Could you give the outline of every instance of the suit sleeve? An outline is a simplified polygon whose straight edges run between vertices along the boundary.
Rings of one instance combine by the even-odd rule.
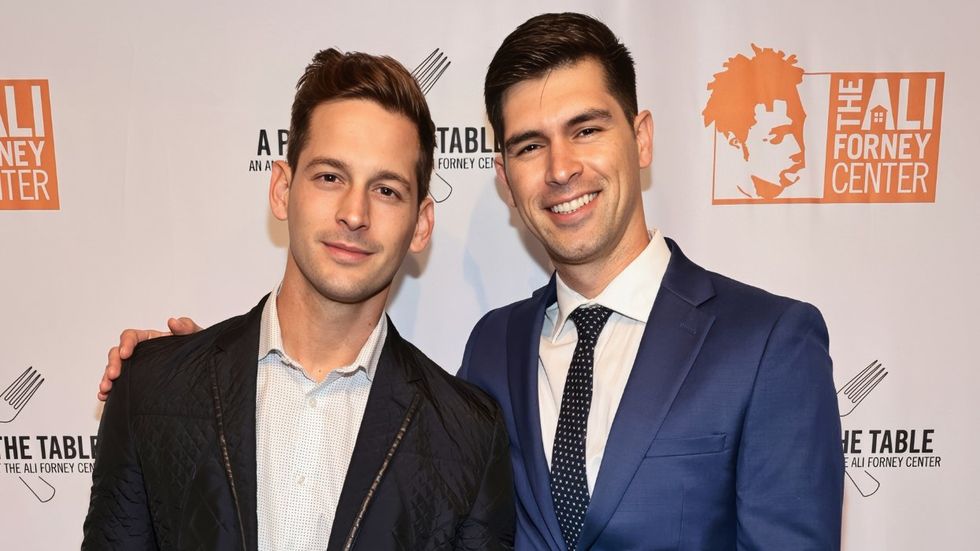
[[[93,482],[88,513],[83,526],[84,534],[82,550],[108,550],[157,549],[155,541],[143,478],[136,452],[131,425],[130,407],[132,372],[137,367],[129,360],[123,367],[122,373],[106,403],[98,433],[98,446],[92,478]]]
[[[493,434],[491,449],[484,470],[479,490],[470,513],[460,527],[455,548],[459,550],[513,550],[514,542],[516,515],[514,501],[512,472],[509,454],[509,441],[499,409],[494,405]]]
[[[805,303],[794,303],[783,314],[772,329],[759,368],[744,423],[737,463],[737,547],[738,551],[783,549],[806,550],[839,550],[840,546],[844,467],[839,420],[826,325],[817,309]]]
[[[457,377],[472,382],[471,363],[474,350],[477,346],[481,332],[485,324],[491,313],[487,313],[477,323],[472,330],[465,346],[462,363],[456,374]]]

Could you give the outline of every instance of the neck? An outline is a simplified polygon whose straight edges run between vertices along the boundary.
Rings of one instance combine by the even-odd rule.
[[[779,185],[751,174],[751,179],[753,183],[755,191],[755,194],[749,194],[750,197],[760,197],[766,199],[772,199],[779,195],[784,189]]]
[[[290,256],[278,297],[271,297],[276,301],[284,351],[299,363],[310,378],[318,382],[322,381],[333,370],[353,363],[380,319],[387,299],[388,287],[365,301],[352,304],[338,302],[321,295],[298,269]]]

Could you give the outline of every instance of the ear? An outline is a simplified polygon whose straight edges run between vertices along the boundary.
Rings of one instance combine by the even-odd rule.
[[[427,195],[419,206],[418,215],[415,230],[409,248],[413,253],[418,253],[425,249],[429,242],[434,228],[434,202],[431,196]]]
[[[645,168],[649,167],[652,161],[653,153],[653,138],[654,132],[652,115],[649,110],[644,110],[637,115],[634,120],[634,131],[636,138],[640,168]]]
[[[288,200],[291,181],[291,171],[286,161],[278,160],[273,163],[270,181],[269,196],[270,207],[273,214],[277,219],[283,221],[288,219]]]
[[[748,161],[749,157],[749,152],[745,144],[740,140],[736,137],[732,131],[727,131],[724,135],[729,145],[734,148],[741,150],[743,160]]]
[[[499,183],[503,184],[503,188],[506,192],[505,200],[510,207],[516,207],[516,203],[514,199],[506,172],[505,162],[502,155],[499,154],[495,156],[494,165],[497,179]]]
[[[723,134],[728,144],[734,148],[741,149],[742,145],[741,142],[735,135],[732,131],[728,131]]]

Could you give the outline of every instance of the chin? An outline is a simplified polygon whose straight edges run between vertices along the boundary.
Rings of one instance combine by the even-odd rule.
[[[323,281],[316,283],[314,287],[319,295],[328,300],[343,304],[356,304],[364,302],[375,296],[384,289],[388,285],[379,285],[373,282],[365,282],[346,284],[334,280],[329,282]]]
[[[785,189],[790,187],[799,181],[799,176],[794,173],[793,174],[781,175],[779,181],[781,188]]]
[[[586,263],[594,258],[600,249],[600,243],[596,241],[589,241],[577,243],[571,246],[557,247],[548,247],[549,255],[553,260],[564,264],[573,265]]]

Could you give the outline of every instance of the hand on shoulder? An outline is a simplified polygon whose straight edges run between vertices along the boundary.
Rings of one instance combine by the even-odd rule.
[[[119,377],[121,373],[123,361],[130,358],[136,346],[141,342],[159,337],[173,335],[188,335],[203,330],[191,318],[185,317],[169,318],[167,324],[170,331],[166,332],[150,329],[127,329],[122,332],[119,339],[119,344],[109,350],[107,364],[101,381],[99,385],[98,400],[105,401],[112,389],[113,381]]]

